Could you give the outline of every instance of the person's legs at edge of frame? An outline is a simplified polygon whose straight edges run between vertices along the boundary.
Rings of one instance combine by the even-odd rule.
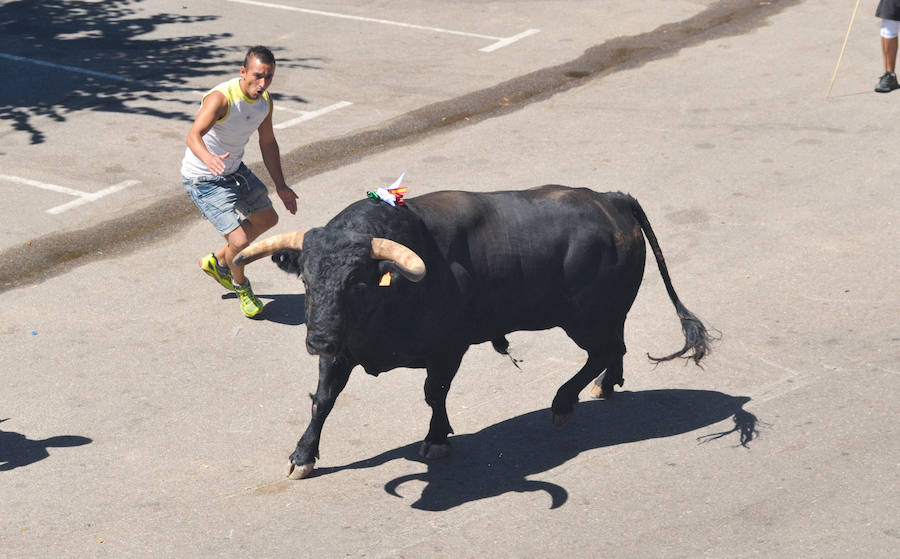
[[[898,34],[900,34],[900,21],[888,19],[882,19],[882,22],[880,34],[885,73],[880,77],[877,85],[875,91],[881,93],[886,93],[898,88],[900,88],[895,72],[895,67],[898,50]]]

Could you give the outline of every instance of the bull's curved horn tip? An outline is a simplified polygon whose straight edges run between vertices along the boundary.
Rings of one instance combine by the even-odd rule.
[[[301,231],[285,233],[272,236],[265,239],[256,241],[245,248],[235,257],[234,263],[238,265],[243,265],[252,262],[276,252],[282,249],[302,249],[305,232]]]

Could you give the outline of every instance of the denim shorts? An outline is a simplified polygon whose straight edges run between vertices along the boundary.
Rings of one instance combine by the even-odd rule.
[[[183,186],[204,217],[209,220],[221,234],[226,235],[238,228],[242,221],[241,216],[246,217],[272,207],[267,188],[243,162],[233,174],[222,176],[208,176],[192,179],[182,177]]]

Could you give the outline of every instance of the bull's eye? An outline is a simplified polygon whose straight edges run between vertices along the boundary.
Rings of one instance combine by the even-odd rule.
[[[344,285],[349,289],[355,290],[365,286],[367,284],[365,274],[357,270],[352,270],[347,276],[345,280]]]
[[[352,295],[361,295],[367,290],[368,286],[365,282],[358,282],[352,284],[349,289],[349,290]]]

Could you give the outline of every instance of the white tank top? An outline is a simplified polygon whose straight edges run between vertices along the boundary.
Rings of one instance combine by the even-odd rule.
[[[270,107],[270,99],[268,91],[263,92],[259,99],[255,100],[245,97],[240,87],[240,76],[217,85],[204,95],[204,99],[212,93],[218,91],[225,95],[228,105],[227,111],[202,138],[208,150],[215,155],[230,154],[224,161],[226,168],[222,175],[233,174],[241,164],[245,146],[250,138],[269,113]],[[194,179],[213,175],[204,164],[187,146],[183,160],[181,172],[183,177]]]

